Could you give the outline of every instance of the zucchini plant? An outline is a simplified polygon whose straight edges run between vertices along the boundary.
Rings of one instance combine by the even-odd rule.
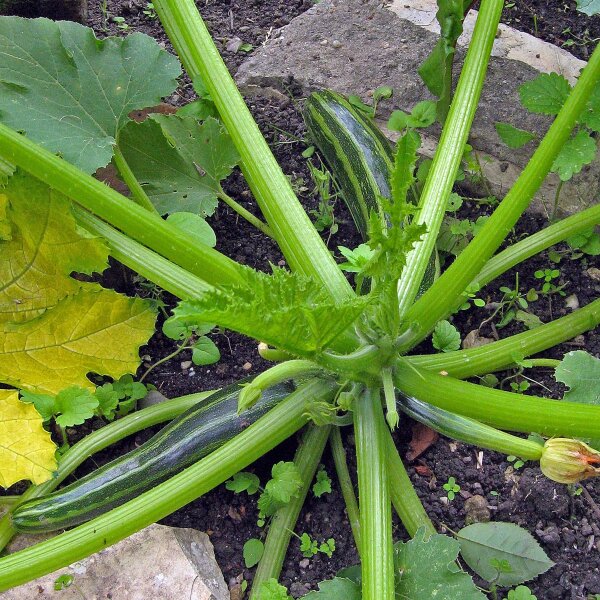
[[[208,116],[199,134],[219,138],[221,167],[211,174],[194,160],[202,148],[190,133],[193,122],[157,117],[122,134],[124,109],[132,108],[116,74],[108,109],[95,121],[86,110],[65,120],[73,132],[80,126],[92,127],[97,153],[90,158],[82,143],[57,157],[57,145],[35,143],[36,128],[0,123],[0,166],[7,164],[5,196],[10,205],[13,181],[28,181],[42,191],[32,198],[41,203],[65,197],[78,227],[103,240],[112,256],[181,299],[172,319],[184,328],[213,323],[256,339],[261,355],[277,364],[263,373],[185,413],[138,453],[156,461],[157,473],[143,465],[132,472],[143,479],[139,487],[112,477],[133,457],[126,457],[75,485],[45,496],[66,473],[60,462],[58,479],[27,492],[0,525],[0,540],[5,541],[13,531],[50,530],[81,523],[56,537],[0,559],[0,591],[79,560],[166,516],[228,479],[308,423],[295,460],[304,481],[303,492],[279,510],[268,535],[250,597],[259,598],[261,586],[278,577],[294,523],[329,436],[361,563],[361,597],[366,600],[395,598],[395,568],[409,550],[392,546],[392,505],[415,541],[424,542],[435,534],[394,445],[389,429],[402,427],[401,411],[455,438],[530,460],[539,460],[544,472],[558,482],[571,483],[596,474],[600,453],[576,438],[600,439],[600,406],[582,402],[564,402],[510,393],[467,382],[467,378],[501,370],[600,324],[600,299],[536,329],[478,348],[432,356],[410,353],[443,320],[464,304],[464,290],[485,284],[527,258],[600,222],[600,207],[594,207],[552,225],[496,253],[551,168],[600,79],[600,50],[596,50],[520,177],[473,240],[438,278],[435,243],[475,113],[503,3],[499,0],[484,0],[451,105],[444,99],[443,132],[427,178],[418,196],[413,183],[420,137],[407,127],[391,152],[385,139],[336,95],[325,93],[310,99],[306,120],[334,166],[368,248],[354,289],[325,246],[275,160],[227,70],[192,0],[155,0],[154,8],[195,87],[206,91],[224,126]],[[150,141],[146,154],[158,161],[169,145],[189,160],[184,170],[174,169],[185,183],[193,175],[208,185],[210,202],[216,197],[230,203],[218,182],[237,160],[267,223],[239,211],[277,242],[291,270],[276,268],[269,275],[238,264],[163,215],[171,197],[167,183],[146,170],[142,182],[135,178],[141,145]],[[133,202],[86,173],[97,168],[98,153],[107,162],[111,154],[132,192]],[[356,438],[358,502],[354,495],[341,447],[339,426],[351,423]],[[71,45],[73,62],[77,57],[75,38],[94,46],[90,36],[63,24],[51,38],[55,48]],[[550,439],[544,445],[505,432],[536,432]],[[25,84],[4,85],[13,102]],[[206,196],[178,192],[181,199],[199,204]],[[63,459],[72,469],[80,455],[75,447]],[[133,39],[121,51],[139,51],[140,39]],[[175,73],[172,63],[162,55],[153,58]],[[194,415],[211,419],[195,429]],[[191,451],[178,455],[178,448],[191,444]],[[158,131],[170,142],[160,147]],[[483,597],[474,587],[466,597]],[[231,409],[233,397],[240,417]]]

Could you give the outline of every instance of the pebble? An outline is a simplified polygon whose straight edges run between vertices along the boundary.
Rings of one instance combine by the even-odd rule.
[[[576,294],[570,294],[565,300],[565,305],[566,307],[572,309],[570,310],[575,310],[579,308],[579,302],[578,298]]]
[[[581,522],[581,527],[580,531],[582,535],[586,536],[586,537],[593,534],[594,532],[592,528],[588,522],[587,519],[583,518]]]
[[[464,511],[466,515],[465,522],[466,525],[478,522],[490,522],[490,512],[486,498],[480,495],[474,495],[465,501],[464,507]]]
[[[327,39],[323,39],[320,43],[320,45],[325,46],[329,44],[327,43],[329,43]]]
[[[333,40],[332,43],[332,47],[336,49],[338,49],[342,47],[342,43],[338,40]]]
[[[186,370],[190,368],[192,365],[193,364],[191,360],[186,360],[188,361],[182,361],[181,364],[181,368],[182,370]]]
[[[299,563],[300,568],[305,569],[307,569],[310,563],[309,559],[306,558],[302,560]]]
[[[248,362],[247,362],[242,365],[242,369],[245,371],[248,371],[252,369],[252,363]]]
[[[544,529],[536,529],[535,534],[544,542],[551,545],[559,544],[561,540],[559,531],[556,525],[552,524]]]
[[[299,582],[295,582],[291,584],[290,589],[291,594],[296,598],[305,596],[310,590],[309,586],[302,584]]]

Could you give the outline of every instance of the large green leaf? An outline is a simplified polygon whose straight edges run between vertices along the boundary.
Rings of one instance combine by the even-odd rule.
[[[101,289],[95,284],[87,284],[70,277],[71,272],[87,273],[102,272],[108,265],[108,251],[104,243],[78,227],[71,213],[69,200],[37,180],[19,172],[9,180],[9,184],[0,193],[0,232],[5,222],[10,239],[3,240],[0,234],[0,326],[9,321],[22,321],[37,315],[43,310],[55,306],[63,297],[77,293],[82,286]],[[6,220],[2,220],[2,205],[6,206]]]
[[[232,169],[239,162],[239,156],[229,135],[217,120],[209,118],[201,124],[193,117],[153,115],[141,123],[129,122],[119,135],[119,145],[132,170],[153,203],[161,214],[183,211],[192,212],[205,216],[213,214],[217,204],[217,193],[220,188],[219,182],[230,174]]]
[[[247,274],[248,285],[236,287],[222,291],[207,292],[200,299],[180,303],[174,312],[174,319],[189,325],[193,323],[215,323],[295,354],[309,356],[322,349],[354,322],[365,310],[371,299],[367,296],[359,297],[342,305],[333,304],[322,287],[311,279],[276,268],[271,276],[248,269]]]
[[[432,598],[439,600],[485,600],[485,596],[476,588],[470,576],[458,568],[455,563],[459,550],[459,542],[447,536],[435,534],[426,539],[424,529],[419,529],[412,540],[406,543],[398,542],[394,548],[395,555],[396,581],[396,597],[406,600],[420,600]]]
[[[0,17],[0,120],[14,129],[21,131],[53,152],[59,152],[66,159],[90,174],[106,164],[112,157],[117,131],[127,122],[130,111],[154,105],[174,91],[181,71],[178,60],[163,50],[154,39],[138,32],[125,38],[97,39],[91,29],[69,22],[55,22],[45,19],[28,20],[15,17]]]
[[[500,522],[491,522],[487,523],[475,523],[463,528],[457,533],[462,557],[471,569],[484,579],[502,586],[512,586],[529,580],[544,572],[554,565],[531,534],[526,530],[512,523]]]
[[[310,592],[301,598],[305,600],[361,600],[361,589],[359,585],[348,579],[340,577],[336,577],[331,580],[318,582],[319,590]]]
[[[154,329],[155,312],[150,308],[149,303],[140,299],[125,297],[111,290],[102,289],[98,291],[81,290],[77,295],[66,297],[53,308],[35,318],[22,323],[6,323],[3,327],[3,334],[0,338],[0,382],[38,392],[54,394],[71,385],[75,385],[90,389],[94,387],[85,375],[90,372],[105,374],[117,379],[122,375],[135,371],[139,363],[138,349],[150,336]]]
[[[600,13],[600,0],[577,0],[577,10],[589,16],[592,16]]]

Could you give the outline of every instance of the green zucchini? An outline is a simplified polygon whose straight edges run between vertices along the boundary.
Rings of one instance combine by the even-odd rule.
[[[380,201],[380,197],[391,198],[390,181],[394,166],[394,155],[391,143],[368,117],[352,106],[344,96],[330,90],[326,90],[312,93],[307,100],[304,115],[309,134],[321,154],[329,166],[363,240],[367,239],[368,222],[371,212],[375,211],[383,222],[385,218]],[[430,259],[419,290],[419,296],[431,285],[439,273],[439,263],[435,249]]]
[[[394,159],[391,144],[379,129],[365,116],[348,102],[345,97],[330,90],[312,93],[307,100],[304,115],[309,134],[330,168],[342,192],[343,197],[351,213],[356,226],[364,240],[367,236],[367,229],[370,213],[374,210],[384,219],[379,199],[379,195],[390,199],[390,175],[393,169]]]
[[[534,441],[523,439],[470,418],[453,413],[401,393],[397,393],[397,406],[406,414],[415,420],[446,436],[466,443],[531,460],[539,460],[542,452],[543,446]]]
[[[51,494],[30,500],[17,507],[12,516],[13,525],[18,532],[37,533],[55,531],[80,524],[121,505],[187,467],[208,454],[242,431],[295,390],[291,383],[280,384],[264,391],[260,400],[251,408],[238,417],[237,410],[240,384],[236,383],[213,394],[187,410],[138,448],[107,464],[77,481]]]

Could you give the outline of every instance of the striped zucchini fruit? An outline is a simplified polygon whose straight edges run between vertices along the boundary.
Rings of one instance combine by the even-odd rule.
[[[107,464],[75,482],[53,493],[26,502],[16,508],[12,516],[13,525],[18,532],[49,532],[80,524],[121,505],[184,469],[222,445],[257,420],[294,390],[292,383],[280,384],[265,391],[259,401],[239,417],[237,412],[240,384],[236,383],[213,394],[187,410],[138,448]]]
[[[376,211],[382,220],[386,219],[380,203],[380,197],[391,198],[390,181],[394,166],[394,155],[391,143],[368,117],[352,106],[344,96],[330,90],[326,90],[312,93],[307,100],[304,115],[309,134],[321,154],[329,166],[363,240],[367,239],[369,218],[372,211]],[[435,249],[428,264],[419,292],[419,296],[432,284],[439,272],[439,265]]]

